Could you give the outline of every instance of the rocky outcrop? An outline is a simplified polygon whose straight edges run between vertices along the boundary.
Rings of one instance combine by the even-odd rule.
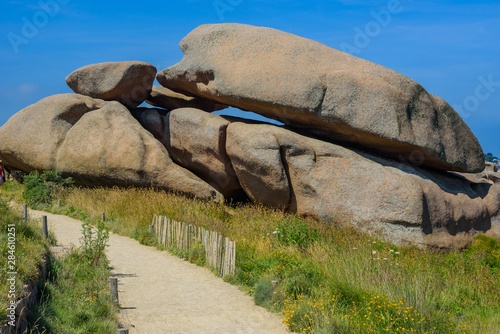
[[[499,236],[500,234],[500,174],[493,163],[486,163],[486,167],[483,172],[474,174],[459,174],[463,177],[471,181],[471,187],[483,198],[488,210],[490,216],[495,217],[499,224]]]
[[[131,111],[142,125],[156,137],[167,149],[172,159],[177,163],[193,172],[207,182],[224,195],[226,199],[240,200],[246,197],[240,185],[226,151],[225,145],[226,141],[226,128],[230,122],[219,116],[207,113],[201,110],[192,108],[185,108],[177,109],[165,114],[156,109],[148,108],[140,108]]]
[[[379,233],[392,241],[452,247],[483,230],[500,238],[500,175],[491,164],[484,169],[482,149],[466,124],[445,101],[428,93],[416,82],[396,72],[303,38],[271,29],[236,24],[202,25],[180,42],[186,56],[180,63],[161,72],[157,78],[167,88],[151,87],[156,68],[140,62],[105,63],[86,66],[68,75],[67,82],[78,94],[64,94],[49,97],[18,112],[0,130],[0,159],[7,168],[24,171],[55,169],[85,185],[147,186],[178,192],[205,199],[236,201],[249,200],[302,215],[316,218],[328,224],[353,224],[362,230]],[[210,114],[229,105],[282,121],[285,127]],[[157,108],[136,107],[146,99]]]
[[[449,235],[488,230],[491,226],[491,217],[499,213],[500,203],[495,201],[500,195],[500,189],[489,184],[472,182],[459,175],[422,169],[316,139],[307,137],[273,125],[256,125],[239,122],[228,125],[227,151],[241,184],[251,199],[268,205],[284,207],[289,211],[329,222],[352,222],[362,230],[379,232],[394,241],[425,242],[425,235],[444,231]]]
[[[141,104],[150,95],[157,70],[153,65],[144,62],[134,61],[125,61],[123,62],[110,62],[88,65],[80,68],[71,73],[66,79],[66,83],[75,93],[84,95],[99,99],[117,101],[129,107],[135,107]]]
[[[430,94],[419,84],[407,77],[384,67],[325,46],[317,42],[273,29],[237,24],[216,24],[199,26],[180,42],[180,46],[185,55],[181,62],[160,72],[156,77],[160,84],[172,90],[255,112],[293,126],[305,128],[318,135],[338,141],[349,142],[419,166],[442,170],[465,172],[479,172],[485,169],[482,150],[476,138],[457,113],[443,100]]]
[[[153,106],[164,108],[170,110],[182,108],[195,108],[200,109],[206,112],[211,112],[224,109],[229,106],[217,103],[197,97],[187,96],[183,94],[175,92],[167,88],[160,86],[153,86],[150,96],[146,100],[146,102]]]
[[[230,160],[226,152],[226,130],[229,122],[219,116],[206,113],[198,109],[188,108],[172,110],[167,116],[168,128],[168,135],[165,141],[165,144],[173,159],[179,164],[194,172],[229,198],[241,198],[243,192],[236,175]]]
[[[5,165],[25,171],[54,169],[72,177],[80,184],[134,186],[151,186],[202,198],[222,200],[222,195],[212,187],[189,171],[177,165],[172,161],[163,145],[158,141],[134,119],[127,108],[117,102],[108,102],[76,94],[62,94],[46,98],[22,110],[12,117],[0,130],[0,156]]]

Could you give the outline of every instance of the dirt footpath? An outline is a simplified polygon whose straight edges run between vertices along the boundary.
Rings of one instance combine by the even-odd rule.
[[[129,329],[131,334],[137,333],[146,334],[188,333],[199,334],[210,333],[219,334],[223,333],[234,334],[254,333],[258,334],[273,333],[288,333],[286,326],[282,324],[282,318],[255,305],[252,298],[214,275],[207,269],[192,264],[154,248],[141,245],[136,240],[110,233],[110,240],[107,255],[112,267],[112,272],[119,280],[119,301],[122,307],[119,317],[120,323]],[[72,218],[30,210],[30,216],[35,219],[47,214],[49,230],[55,232],[59,246],[68,247],[72,244],[78,247],[81,234],[81,222]]]

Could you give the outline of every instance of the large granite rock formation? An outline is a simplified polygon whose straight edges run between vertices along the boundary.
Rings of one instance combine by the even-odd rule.
[[[20,111],[0,128],[0,157],[5,165],[28,172],[35,170],[59,170],[66,175],[71,176],[80,184],[134,186],[150,186],[183,193],[202,198],[222,200],[222,195],[212,187],[191,172],[177,165],[172,161],[163,145],[159,142],[133,118],[128,109],[117,102],[108,102],[76,94],[64,94],[48,97]]]
[[[430,94],[419,84],[407,77],[384,67],[325,46],[317,42],[273,29],[237,24],[216,24],[199,26],[180,42],[180,46],[185,55],[181,62],[160,72],[156,77],[160,84],[172,90],[200,97],[261,114],[289,125],[306,128],[314,133],[339,141],[346,141],[414,164],[441,170],[468,172],[481,172],[484,168],[483,152],[476,138],[457,113],[443,100]]]
[[[161,72],[157,79],[165,86],[194,97],[182,95],[161,87],[151,90],[155,67],[139,62],[104,63],[86,66],[69,75],[66,82],[76,91],[88,95],[66,94],[51,96],[20,111],[0,128],[0,158],[6,166],[24,171],[55,169],[85,185],[150,186],[206,199],[225,200],[247,199],[330,223],[351,223],[366,231],[378,232],[395,242],[405,241],[443,246],[457,246],[456,236],[466,236],[465,240],[479,231],[500,235],[500,174],[490,165],[484,170],[482,151],[475,137],[453,109],[443,100],[428,93],[414,81],[386,68],[343,53],[312,41],[271,29],[234,24],[200,26],[180,43],[186,57],[180,63]],[[290,126],[284,127],[211,114],[210,112],[231,105],[280,120]],[[147,97],[150,104],[165,108],[137,108]]]
[[[150,95],[153,83],[157,70],[153,65],[144,62],[134,61],[125,61],[123,62],[110,62],[88,65],[80,68],[71,73],[66,79],[66,83],[75,93],[89,96],[95,98],[106,100],[113,100],[118,101],[127,106],[131,107],[135,107],[141,104]]]

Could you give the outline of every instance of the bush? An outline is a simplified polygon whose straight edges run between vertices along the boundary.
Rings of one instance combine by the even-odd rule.
[[[254,295],[255,304],[259,306],[272,306],[274,297],[275,288],[272,283],[271,279],[267,277],[262,277],[256,285]]]
[[[25,186],[23,194],[23,199],[31,206],[39,204],[45,205],[50,203],[54,198],[58,191],[62,190],[62,188],[67,187],[73,184],[72,178],[63,178],[61,172],[47,170],[49,171],[43,171],[41,175],[37,170],[24,177],[24,182]]]
[[[280,243],[285,246],[297,246],[301,248],[306,248],[314,242],[319,241],[319,234],[317,230],[312,228],[303,220],[293,217],[279,222],[276,228],[277,232],[277,237]]]

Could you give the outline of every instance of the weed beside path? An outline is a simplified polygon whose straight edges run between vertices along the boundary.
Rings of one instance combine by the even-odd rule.
[[[86,261],[84,252],[72,249],[63,255],[56,258],[52,258],[50,262],[48,281],[40,287],[40,299],[37,306],[30,312],[29,321],[30,334],[45,333],[63,334],[82,333],[93,333],[112,334],[116,333],[118,327],[116,318],[117,310],[110,295],[108,282],[109,272],[106,260],[96,265],[91,265]]]

